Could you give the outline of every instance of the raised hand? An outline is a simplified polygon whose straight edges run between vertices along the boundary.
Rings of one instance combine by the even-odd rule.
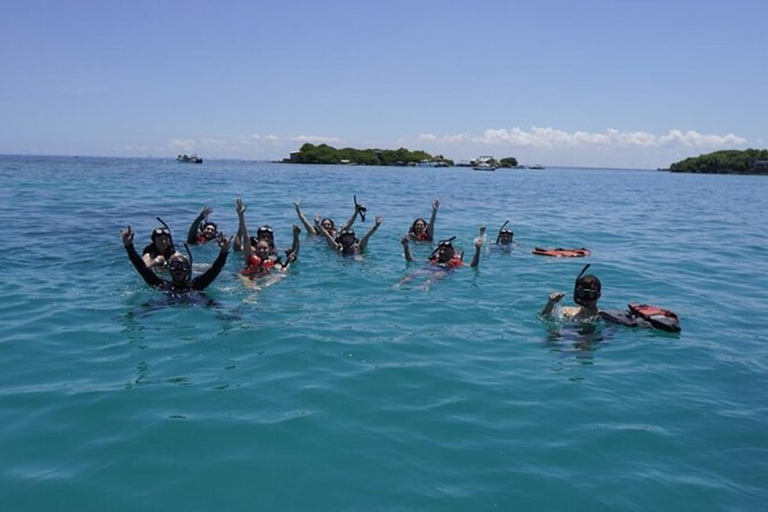
[[[235,236],[230,236],[228,239],[223,233],[219,233],[217,241],[220,248],[223,253],[229,250],[232,241]]]
[[[401,240],[402,245],[404,246],[408,246],[410,241],[409,235],[406,233],[404,237]]]
[[[432,207],[433,207],[433,210],[438,210],[440,205],[440,204],[439,200],[435,200]]]
[[[550,294],[548,298],[550,302],[555,303],[559,302],[565,295],[565,293],[561,292],[554,292]]]
[[[301,230],[299,226],[295,224],[293,224],[293,226],[292,230],[294,235],[297,235],[301,233]]]
[[[242,198],[237,198],[235,202],[235,208],[238,215],[244,214],[245,210],[246,211],[247,207],[243,201]]]
[[[214,211],[213,208],[210,207],[206,205],[201,211],[200,215],[201,217],[206,218]]]
[[[377,228],[381,225],[382,221],[380,214],[375,217],[375,227],[377,227]]]
[[[124,246],[129,246],[133,244],[134,234],[132,231],[130,226],[128,226],[126,230],[121,230],[120,232]]]

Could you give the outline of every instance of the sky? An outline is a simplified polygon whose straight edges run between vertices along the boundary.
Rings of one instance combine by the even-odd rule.
[[[180,153],[196,153],[206,159],[281,160],[306,142],[340,147],[420,149],[458,161],[482,155],[517,158],[523,164],[633,168],[666,167],[678,160],[720,149],[768,148],[768,41],[766,1],[587,0],[438,2],[413,0],[296,2],[135,0],[131,1],[4,1],[0,23],[0,154],[172,157]]]

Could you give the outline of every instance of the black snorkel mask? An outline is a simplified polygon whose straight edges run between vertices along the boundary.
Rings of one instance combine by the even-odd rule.
[[[513,238],[514,234],[512,230],[508,229],[504,229],[510,221],[508,219],[501,227],[499,231],[497,237],[496,242],[497,246],[500,242],[501,235],[504,233],[508,233],[510,234],[510,238]]]
[[[451,238],[439,241],[437,247],[433,251],[429,258],[430,260],[436,258],[439,252],[442,247],[449,247],[454,250],[455,255],[455,250],[451,242],[457,237],[455,236],[451,237]]]
[[[365,222],[365,215],[367,211],[367,209],[364,205],[360,204],[358,204],[356,197],[356,195],[353,196],[356,211],[359,212],[361,219],[362,222]]]
[[[602,291],[589,288],[585,288],[579,287],[580,282],[585,273],[590,266],[590,264],[586,264],[576,279],[574,284],[573,301],[581,306],[586,306],[588,302],[591,302],[599,299]]]
[[[274,243],[274,233],[272,228],[268,225],[264,225],[259,227],[256,234],[257,239],[261,240],[263,238],[268,240],[271,247]]]

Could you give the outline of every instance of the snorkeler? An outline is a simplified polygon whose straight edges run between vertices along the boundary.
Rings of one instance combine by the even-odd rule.
[[[369,231],[365,234],[361,240],[357,239],[354,231],[350,228],[342,229],[336,238],[331,236],[321,223],[319,225],[320,231],[326,239],[330,247],[342,255],[346,256],[359,254],[364,252],[370,238],[380,225],[382,221],[380,216],[376,216],[374,224]]]
[[[335,225],[332,219],[328,218],[321,219],[318,215],[315,215],[314,220],[314,225],[310,223],[300,208],[301,203],[298,200],[293,202],[297,213],[308,234],[315,236],[322,236],[318,226],[322,224],[326,231],[334,238],[338,235]],[[354,212],[350,218],[340,229],[348,229],[352,227],[361,211],[360,209],[361,205],[356,204]]]
[[[496,241],[496,245],[506,247],[511,247],[513,244],[514,232],[510,229],[506,227],[510,221],[508,219],[501,227],[498,233]]]
[[[208,216],[213,212],[212,208],[205,206],[193,222],[190,227],[187,238],[187,243],[191,245],[194,244],[203,244],[217,239],[220,234],[215,223],[209,221]]]
[[[169,227],[159,217],[157,218],[162,224],[162,226],[155,228],[151,235],[151,243],[143,248],[142,255],[142,259],[144,263],[148,268],[161,267],[166,266],[171,257],[176,251],[172,239]]]
[[[601,281],[595,276],[590,274],[584,275],[586,271],[591,265],[586,264],[576,279],[574,285],[573,300],[579,307],[568,306],[559,308],[560,315],[567,320],[585,320],[597,318],[599,311],[597,305],[598,301],[601,296]],[[541,312],[541,316],[546,317],[552,317],[554,308],[558,303],[566,294],[562,292],[554,292],[549,295],[548,300]]]
[[[172,280],[168,281],[159,277],[147,267],[136,252],[133,243],[134,234],[129,225],[126,230],[121,230],[121,235],[124,246],[130,260],[137,271],[148,285],[168,291],[176,292],[201,291],[211,284],[219,274],[225,265],[229,251],[231,239],[226,239],[223,235],[219,236],[220,253],[211,267],[204,273],[192,279],[192,266],[189,258],[177,252],[169,258],[168,265]]]
[[[267,225],[262,225],[257,230],[255,237],[250,237],[251,246],[255,247],[256,243],[262,241],[268,244],[271,255],[277,255],[278,253],[275,245],[274,236],[274,232],[271,226]],[[294,255],[294,256],[298,253],[300,246],[299,235],[301,232],[300,228],[294,224],[292,229],[293,235],[293,240],[291,248],[285,251],[287,256]],[[247,235],[239,231],[240,235],[243,240],[248,239]]]
[[[408,236],[411,240],[423,242],[431,242],[434,237],[434,226],[437,212],[439,208],[440,204],[439,200],[435,200],[432,207],[432,211],[429,223],[422,218],[415,219],[408,232]]]
[[[271,249],[267,239],[254,240],[253,237],[248,238],[248,232],[244,214],[247,208],[242,199],[238,198],[235,203],[239,222],[239,232],[246,239],[250,240],[251,243],[245,245],[243,249],[243,257],[245,264],[241,274],[252,280],[269,275],[273,269],[282,272],[286,271],[296,258],[298,250],[294,251],[288,251],[286,262],[283,262],[278,258],[271,257]],[[294,226],[295,230],[299,230],[298,226]],[[299,234],[294,231],[297,237]]]
[[[429,262],[431,265],[447,269],[460,267],[464,265],[463,258],[463,252],[458,254],[452,244],[455,237],[440,241],[438,245],[429,258]],[[479,265],[480,254],[482,246],[482,239],[478,237],[474,240],[475,252],[472,260],[469,266],[474,268]],[[402,238],[401,242],[404,247],[404,254],[407,262],[414,262],[410,248],[410,237],[407,235]]]

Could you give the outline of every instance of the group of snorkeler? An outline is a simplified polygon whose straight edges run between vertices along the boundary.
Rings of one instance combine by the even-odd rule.
[[[134,234],[130,227],[121,232],[123,242],[131,262],[147,284],[172,292],[200,291],[212,283],[224,268],[234,238],[234,250],[242,252],[243,264],[240,274],[245,283],[256,281],[274,273],[284,274],[296,260],[300,246],[299,237],[301,230],[298,225],[293,225],[293,243],[283,259],[276,248],[273,229],[268,225],[259,226],[254,236],[250,236],[245,219],[246,205],[240,197],[234,202],[238,220],[237,234],[228,239],[208,217],[214,210],[206,205],[190,226],[185,244],[186,254],[180,253],[174,245],[169,227],[159,218],[162,225],[151,232],[151,244],[146,246],[140,258],[133,246]],[[375,216],[372,227],[358,240],[353,226],[358,219],[364,221],[367,210],[355,197],[354,212],[339,229],[331,218],[322,218],[316,214],[311,223],[302,211],[300,201],[293,202],[297,215],[309,235],[322,237],[333,251],[343,256],[351,256],[363,254],[371,237],[378,229],[382,221],[380,216]],[[596,276],[584,273],[590,265],[586,265],[575,281],[573,295],[576,307],[558,305],[565,295],[562,291],[551,293],[540,315],[547,318],[556,316],[565,320],[588,321],[603,313],[598,308],[602,285]],[[435,199],[429,220],[416,218],[401,241],[406,262],[414,262],[410,244],[430,244],[434,243],[435,223],[440,202]],[[430,267],[443,270],[454,269],[465,265],[463,252],[458,252],[452,243],[455,237],[438,241],[428,260]],[[220,251],[215,261],[204,273],[192,278],[192,255],[188,246],[217,243]],[[507,227],[508,221],[500,227],[493,246],[509,249],[514,243],[514,232]],[[486,228],[481,226],[479,235],[474,241],[475,250],[469,266],[473,268],[478,267]],[[171,279],[160,277],[166,270]]]

